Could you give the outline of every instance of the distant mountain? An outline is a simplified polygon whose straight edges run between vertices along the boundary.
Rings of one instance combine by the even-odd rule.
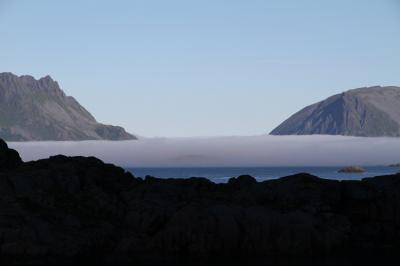
[[[400,87],[386,87],[376,86],[372,87],[360,88],[341,93],[328,98],[325,100],[306,107],[289,118],[271,132],[270,135],[305,135],[318,134],[341,135],[354,136],[377,137],[381,136],[400,137]]]
[[[101,124],[96,121],[94,117],[71,96],[66,96],[57,83],[49,76],[37,80],[30,76],[17,76],[11,73],[0,73],[0,138],[10,141],[56,140],[123,140],[136,139],[136,137],[128,133],[121,127]]]

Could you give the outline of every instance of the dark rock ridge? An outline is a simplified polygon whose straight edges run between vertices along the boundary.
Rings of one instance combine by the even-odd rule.
[[[376,86],[356,89],[332,96],[325,100],[306,107],[289,118],[271,132],[270,135],[306,135],[319,134],[376,137],[383,136],[396,137],[400,136],[400,87],[384,87]]]
[[[52,258],[59,262],[71,259],[109,261],[116,265],[119,261],[138,262],[141,258],[147,261],[186,257],[196,260],[216,258],[230,260],[238,258],[250,259],[261,258],[337,256],[341,254],[389,254],[400,251],[400,175],[395,175],[367,178],[360,181],[339,181],[322,179],[308,174],[299,174],[269,181],[258,182],[249,175],[230,179],[227,184],[215,184],[204,178],[174,179],[166,180],[148,177],[144,180],[134,177],[122,169],[93,158],[56,156],[33,162],[21,163],[18,156],[1,142],[1,154],[10,154],[10,161],[15,162],[5,167],[3,156],[0,172],[0,258],[14,262],[41,262]]]
[[[94,117],[71,96],[66,96],[64,92],[59,87],[58,83],[48,76],[37,80],[30,76],[17,76],[11,73],[0,73],[0,138],[10,141],[54,140],[122,140],[135,139],[135,136],[128,133],[121,127],[106,125],[97,122]]]

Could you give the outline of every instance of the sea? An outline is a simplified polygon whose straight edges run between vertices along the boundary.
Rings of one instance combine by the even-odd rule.
[[[152,176],[160,178],[179,178],[202,177],[206,178],[216,183],[225,183],[231,178],[246,174],[253,176],[259,181],[274,179],[291,175],[298,173],[308,173],[322,178],[340,180],[359,180],[363,178],[370,177],[393,174],[400,172],[400,167],[376,166],[363,167],[366,171],[363,173],[341,173],[337,172],[343,167],[315,167],[312,166],[308,167],[178,167],[154,167],[150,168],[136,167],[126,167],[127,170],[137,177],[141,177]]]

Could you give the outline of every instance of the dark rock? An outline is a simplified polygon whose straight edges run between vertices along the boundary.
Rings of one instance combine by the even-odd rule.
[[[247,175],[242,175],[236,178],[231,178],[228,180],[228,184],[237,187],[244,187],[249,186],[258,182],[256,180],[254,177]]]
[[[8,146],[5,141],[4,141],[0,139],[0,171],[11,169],[15,168],[22,164],[22,161],[17,151],[8,148]]]
[[[285,258],[292,257],[315,258],[319,256],[332,257],[360,254],[381,254],[396,253],[400,248],[400,194],[400,174],[364,179],[360,181],[342,181],[322,179],[305,173],[268,181],[260,182],[249,176],[242,176],[230,180],[228,184],[215,184],[203,178],[175,179],[160,179],[147,176],[145,180],[136,178],[123,169],[91,157],[68,157],[59,155],[48,159],[25,163],[19,162],[17,167],[0,172],[0,248],[2,257],[31,262],[54,258],[57,262],[72,260],[96,260],[115,264],[121,260],[131,264],[142,259],[146,261],[180,258],[190,258],[196,260],[212,260],[216,258],[226,260],[265,258]],[[5,144],[0,142],[1,151],[5,150]]]

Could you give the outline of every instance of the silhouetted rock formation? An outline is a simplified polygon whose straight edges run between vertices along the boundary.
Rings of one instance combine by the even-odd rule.
[[[0,138],[10,141],[54,140],[121,140],[136,139],[136,137],[128,133],[121,127],[117,126],[105,125],[97,122],[95,118],[71,96],[67,96],[60,88],[57,82],[49,76],[37,80],[30,76],[17,76],[11,73],[0,73]]]
[[[372,87],[355,89],[332,96],[325,100],[306,107],[293,115],[281,124],[270,133],[272,135],[308,135],[317,134],[340,135],[374,137],[385,136],[396,137],[400,136],[400,87],[383,87],[378,86]]]
[[[0,172],[6,170],[15,168],[23,163],[17,151],[8,148],[8,145],[1,138],[0,141]]]
[[[227,184],[215,184],[204,178],[179,179],[135,178],[123,169],[94,158],[55,156],[48,159],[20,164],[12,151],[10,158],[15,167],[0,173],[0,249],[2,258],[9,258],[13,261],[42,261],[46,258],[56,258],[60,262],[72,258],[108,260],[116,264],[120,260],[136,262],[140,259],[151,260],[160,260],[164,258],[187,257],[194,259],[218,258],[222,259],[299,256],[303,257],[330,256],[345,253],[365,252],[372,254],[400,251],[400,237],[400,175],[367,178],[360,181],[344,181],[326,180],[307,174],[299,174],[270,181],[256,182],[254,178],[246,176],[230,179]],[[5,149],[1,143],[2,155]]]

